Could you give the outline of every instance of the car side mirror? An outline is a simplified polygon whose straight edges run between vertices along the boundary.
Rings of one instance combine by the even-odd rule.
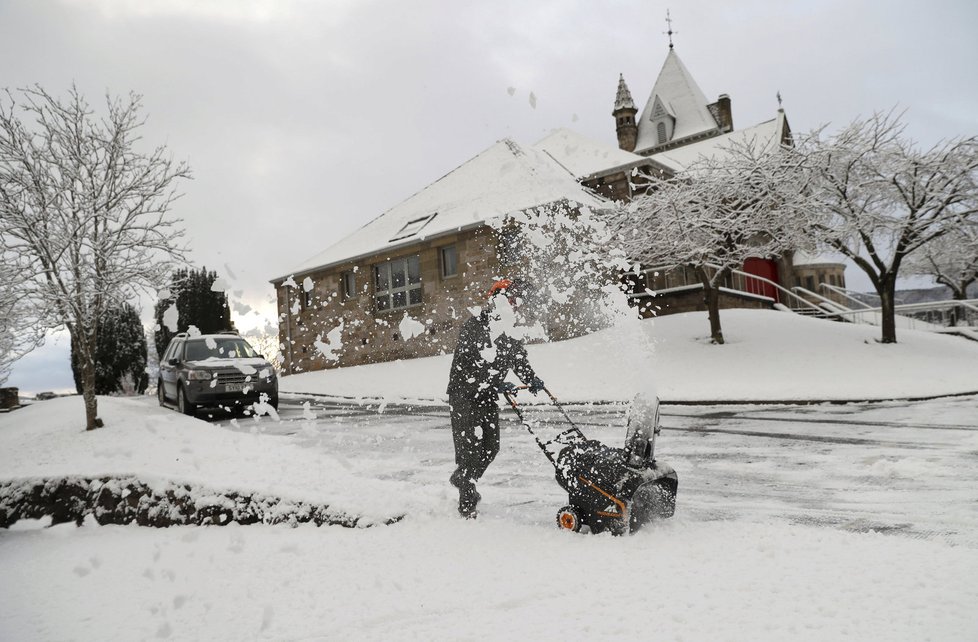
[[[179,364],[180,360],[176,358],[170,358],[167,363],[172,366],[175,366]]]

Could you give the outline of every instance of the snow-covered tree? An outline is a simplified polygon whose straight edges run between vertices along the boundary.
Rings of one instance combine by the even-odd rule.
[[[79,354],[87,430],[100,426],[95,391],[95,354],[100,326],[107,313],[140,292],[158,289],[175,261],[183,261],[184,249],[179,243],[182,231],[168,214],[176,196],[176,182],[190,176],[186,164],[173,162],[164,145],[143,153],[137,149],[142,121],[140,97],[134,93],[123,99],[107,96],[105,112],[98,116],[74,86],[65,98],[54,97],[38,85],[15,93],[8,91],[0,102],[0,255],[9,268],[27,276],[20,291],[42,314],[45,325],[66,327]]]
[[[47,327],[43,312],[43,304],[27,297],[23,287],[25,276],[16,269],[15,261],[0,260],[0,326],[0,387],[7,381],[14,363],[43,342]]]
[[[909,256],[905,265],[906,273],[914,275],[931,276],[940,284],[947,286],[951,290],[953,299],[964,300],[968,298],[968,288],[978,281],[978,221],[968,221],[958,226],[952,226],[949,232],[925,245],[917,252]],[[956,315],[952,314],[952,325],[956,323]]]
[[[281,373],[284,360],[280,346],[278,328],[267,321],[263,328],[255,328],[244,333],[244,336],[256,351],[264,357],[272,366],[276,371]]]
[[[901,115],[891,111],[857,120],[833,135],[824,137],[820,130],[807,137],[798,147],[799,153],[806,157],[816,177],[812,195],[816,213],[822,216],[812,218],[812,232],[821,245],[847,257],[867,274],[881,300],[881,342],[896,343],[895,304],[896,282],[906,259],[978,215],[978,137],[959,138],[941,142],[928,149],[922,149],[905,135]]]
[[[709,319],[711,339],[714,344],[724,344],[719,309],[719,290],[734,269],[741,269],[748,258],[774,258],[789,249],[796,249],[807,244],[804,229],[805,194],[807,175],[801,160],[781,147],[779,141],[750,140],[729,145],[714,157],[705,158],[674,177],[648,176],[649,190],[615,214],[615,225],[629,258],[650,266],[688,267],[695,271],[702,285]]]

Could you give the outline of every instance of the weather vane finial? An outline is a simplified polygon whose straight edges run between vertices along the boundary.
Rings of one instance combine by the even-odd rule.
[[[672,30],[672,22],[669,10],[667,8],[667,15],[666,20],[668,28],[667,32],[663,32],[668,34],[669,40],[669,48],[673,50],[673,46],[672,35],[675,33],[679,33]]]
[[[779,110],[783,109],[782,108],[782,97],[779,90],[778,90],[776,94],[778,105]]]

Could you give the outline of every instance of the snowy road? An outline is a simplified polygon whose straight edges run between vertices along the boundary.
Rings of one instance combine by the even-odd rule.
[[[658,457],[676,467],[680,477],[678,514],[695,521],[738,520],[816,525],[859,532],[875,531],[978,548],[978,398],[964,397],[922,402],[896,402],[865,404],[778,406],[663,406],[663,432],[657,447]],[[299,399],[282,402],[282,422],[238,420],[232,428],[288,435],[360,477],[404,480],[417,485],[420,495],[439,489],[447,508],[452,500],[447,480],[454,463],[446,409],[386,406],[328,403],[310,398],[307,412]],[[549,524],[566,497],[553,480],[550,465],[506,408],[500,454],[480,485],[483,514],[526,523]],[[569,407],[570,416],[589,436],[617,446],[624,437],[624,407],[595,405]],[[552,409],[531,406],[526,412],[544,434],[567,427],[564,418]]]

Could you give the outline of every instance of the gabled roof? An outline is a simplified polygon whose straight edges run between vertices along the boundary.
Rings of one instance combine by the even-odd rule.
[[[754,126],[650,155],[649,158],[675,172],[683,171],[691,165],[705,158],[722,158],[729,153],[731,145],[753,142],[759,146],[758,151],[773,149],[782,143],[790,132],[784,112],[779,110],[777,117]]]
[[[298,275],[413,244],[419,240],[474,227],[509,214],[546,204],[566,201],[597,209],[612,207],[611,203],[581,186],[572,174],[545,151],[531,147],[524,147],[509,138],[498,142],[446,175],[368,223],[321,253],[301,263],[287,274],[272,280],[276,282],[290,275]]]
[[[717,123],[707,107],[708,100],[674,50],[670,49],[638,123],[636,151],[640,152],[656,146],[658,142],[657,131],[651,120],[657,97],[666,111],[676,119],[672,140],[677,140],[698,134],[718,129]]]
[[[532,146],[549,154],[579,180],[585,180],[589,178],[627,170],[644,165],[655,164],[649,158],[628,152],[616,147],[595,141],[566,128],[561,128],[554,131]]]

